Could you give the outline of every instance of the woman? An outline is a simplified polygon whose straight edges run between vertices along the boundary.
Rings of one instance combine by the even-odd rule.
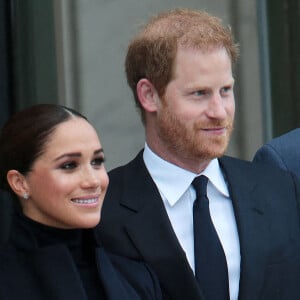
[[[104,165],[104,153],[96,132],[86,118],[72,109],[57,105],[41,104],[26,109],[14,115],[3,127],[0,138],[0,187],[11,192],[20,208],[15,214],[12,222],[11,235],[7,245],[0,248],[0,299],[18,300],[23,299],[65,299],[113,299],[117,300],[152,299],[161,299],[160,292],[156,278],[146,265],[106,253],[92,229],[100,222],[101,209],[108,182],[108,178]]]

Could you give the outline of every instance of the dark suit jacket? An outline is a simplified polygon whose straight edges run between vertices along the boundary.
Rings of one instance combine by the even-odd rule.
[[[7,300],[88,300],[78,271],[71,255],[68,249],[64,244],[59,244],[40,248],[34,238],[24,230],[14,226],[13,225],[12,230],[13,239],[9,244],[0,248],[0,300]],[[114,255],[108,254],[100,245],[96,250],[96,260],[98,272],[108,299],[111,300],[145,300],[143,299],[161,300],[161,293],[157,279],[149,268],[143,263],[132,261],[128,259]]]
[[[270,164],[278,167],[284,170],[292,172],[300,179],[300,127],[276,138],[267,143],[258,150],[255,155],[253,161],[256,162],[262,162]]]
[[[299,188],[289,174],[278,169],[268,169],[251,163],[228,157],[224,157],[220,159],[221,166],[227,181],[234,208],[240,241],[241,265],[239,299],[247,299],[251,300],[262,299],[300,299],[300,262],[299,241],[300,237],[299,222],[299,204],[296,198],[299,193]],[[110,179],[109,189],[104,202],[103,213],[99,229],[99,233],[104,244],[110,251],[132,258],[144,260],[153,267],[159,278],[165,299],[180,300],[195,300],[204,299],[195,279],[184,252],[179,243],[170,222],[158,191],[144,164],[141,151],[134,160],[125,166],[117,168],[109,173]]]

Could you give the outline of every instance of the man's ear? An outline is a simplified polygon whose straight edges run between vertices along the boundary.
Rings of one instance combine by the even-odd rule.
[[[140,79],[137,85],[137,92],[138,98],[142,107],[148,112],[153,112],[157,111],[158,104],[160,100],[160,99],[156,90],[152,83],[147,79],[143,78],[144,79]]]
[[[18,171],[16,170],[9,170],[7,174],[7,180],[13,192],[19,196],[21,198],[25,198],[25,196],[26,194],[28,198],[29,193],[29,189],[25,176]]]

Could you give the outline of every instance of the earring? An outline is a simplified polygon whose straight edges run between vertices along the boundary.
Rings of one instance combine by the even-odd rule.
[[[24,193],[23,195],[23,199],[27,200],[29,197],[28,193]]]

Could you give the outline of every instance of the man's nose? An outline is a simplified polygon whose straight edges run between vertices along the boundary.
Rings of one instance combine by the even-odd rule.
[[[212,94],[211,98],[209,99],[207,109],[206,111],[207,115],[211,118],[218,119],[222,119],[226,118],[227,114],[226,113],[225,105],[224,101],[225,101],[219,93],[215,93],[217,94]]]

